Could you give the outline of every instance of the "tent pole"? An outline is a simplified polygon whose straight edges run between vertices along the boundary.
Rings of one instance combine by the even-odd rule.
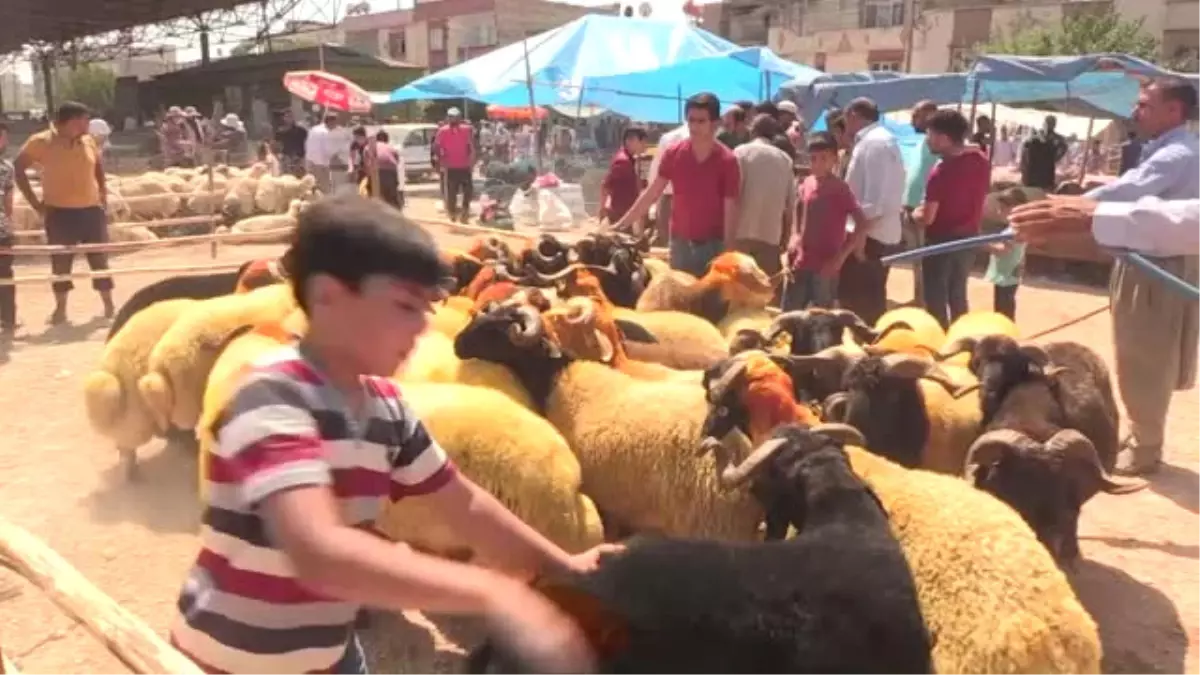
[[[994,154],[997,130],[997,112],[996,103],[993,99],[990,109],[992,128],[992,132],[988,150],[989,167],[994,166]]]
[[[979,81],[976,80],[973,91],[970,110],[968,118],[969,124],[969,129],[973,129],[975,126],[975,121],[979,95]]]
[[[1084,141],[1085,145],[1081,160],[1079,179],[1077,184],[1082,188],[1085,178],[1093,144],[1092,139],[1095,117],[1090,117]]]
[[[585,90],[585,85],[581,83],[579,94],[577,99],[576,116],[576,125],[578,128],[582,115],[582,108]]]
[[[677,85],[677,97],[679,120],[680,124],[683,124],[684,120],[684,108],[681,85]]]
[[[526,37],[522,42],[527,89],[529,98],[529,106],[531,118],[533,122],[533,127],[535,150],[535,164],[538,175],[542,174],[543,161],[542,160],[543,151],[542,144],[536,139],[540,138],[540,128],[541,120],[537,117],[535,98],[528,47],[528,40]]]

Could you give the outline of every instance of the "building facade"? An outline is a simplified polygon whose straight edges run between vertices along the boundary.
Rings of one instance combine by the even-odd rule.
[[[339,27],[340,39],[343,44],[368,54],[413,64],[433,71],[455,64],[569,22],[592,11],[605,11],[607,8],[590,8],[545,0],[418,0],[412,8],[346,17]]]
[[[1142,19],[1144,31],[1161,39],[1165,58],[1194,60],[1200,48],[1200,3],[1196,0],[1088,0],[1071,2],[1027,0],[1000,2],[993,0],[930,0],[924,8],[921,0],[799,0],[786,5],[771,25],[768,46],[785,58],[832,72],[905,70],[906,60],[911,60],[909,71],[917,73],[933,73],[964,70],[969,64],[973,48],[996,35],[1006,34],[1018,27],[1038,23],[1058,22],[1084,13],[1111,10],[1128,19]],[[905,54],[910,29],[905,15],[915,10],[918,16],[912,31],[912,55]]]

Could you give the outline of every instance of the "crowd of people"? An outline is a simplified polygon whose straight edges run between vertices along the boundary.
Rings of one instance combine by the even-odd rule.
[[[840,306],[873,323],[887,309],[888,268],[880,260],[901,245],[939,244],[979,235],[990,186],[991,120],[975,127],[960,112],[923,101],[912,110],[912,126],[925,137],[920,159],[906,168],[896,136],[880,123],[880,111],[873,101],[864,97],[829,115],[829,131],[805,136],[793,105],[737,103],[722,114],[717,97],[699,93],[685,103],[686,124],[662,135],[646,181],[639,180],[636,163],[646,146],[646,130],[628,127],[603,183],[601,214],[617,230],[640,231],[652,204],[658,202],[658,224],[667,231],[671,267],[700,277],[721,251],[739,250],[753,257],[766,272],[784,277],[779,299],[783,310]],[[1014,318],[1026,244],[1048,236],[1063,238],[1054,228],[1095,214],[1095,227],[1087,235],[1103,246],[1142,249],[1159,256],[1166,270],[1194,284],[1199,274],[1194,233],[1176,236],[1182,222],[1196,228],[1196,202],[1143,204],[1134,209],[1111,206],[1143,199],[1192,200],[1200,198],[1197,138],[1185,125],[1196,113],[1196,89],[1188,83],[1165,78],[1144,86],[1132,116],[1140,151],[1114,182],[1087,193],[1080,203],[1054,201],[1056,210],[1040,206],[1016,210],[1023,227],[1017,241],[991,246],[985,279],[994,285],[993,310]],[[1112,305],[1118,381],[1131,423],[1116,470],[1132,475],[1153,470],[1161,460],[1163,427],[1172,390],[1194,383],[1200,316],[1195,302],[1164,289],[1137,269],[1118,261],[1112,278]],[[918,266],[916,300],[945,327],[969,310],[967,284],[976,254],[974,250],[927,257]],[[1068,152],[1051,115],[1043,128],[1024,141],[1020,157],[1024,184],[1052,191],[1056,183],[1055,168]],[[1141,235],[1127,223],[1159,213],[1160,234]],[[807,176],[792,178],[798,147],[807,155]]]

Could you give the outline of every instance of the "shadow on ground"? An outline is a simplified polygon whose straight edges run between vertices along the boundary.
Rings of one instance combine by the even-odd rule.
[[[158,449],[152,446],[143,447],[139,453],[138,474],[133,480],[129,480],[114,448],[112,465],[104,471],[101,487],[85,498],[92,514],[100,522],[137,522],[156,532],[171,533],[195,533],[199,530],[200,508],[197,491],[197,463],[194,451],[186,445],[175,443],[160,443]]]
[[[1175,606],[1165,594],[1118,569],[1090,560],[1084,560],[1071,578],[1071,582],[1082,603],[1097,623],[1104,653],[1102,668],[1104,673],[1181,673],[1185,671],[1187,637]]]
[[[1150,490],[1169,499],[1181,507],[1194,514],[1200,512],[1200,475],[1189,469],[1169,464],[1163,464],[1158,472],[1150,477]]]

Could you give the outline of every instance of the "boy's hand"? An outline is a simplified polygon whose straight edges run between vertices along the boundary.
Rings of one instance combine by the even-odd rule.
[[[579,554],[572,556],[568,559],[568,567],[572,572],[587,573],[593,571],[598,568],[602,556],[621,552],[625,550],[624,545],[619,544],[605,543],[595,547]]]
[[[573,620],[556,606],[523,584],[513,583],[493,595],[487,617],[496,637],[508,645],[537,672],[558,673],[582,673],[594,670],[594,656],[587,640]]]

